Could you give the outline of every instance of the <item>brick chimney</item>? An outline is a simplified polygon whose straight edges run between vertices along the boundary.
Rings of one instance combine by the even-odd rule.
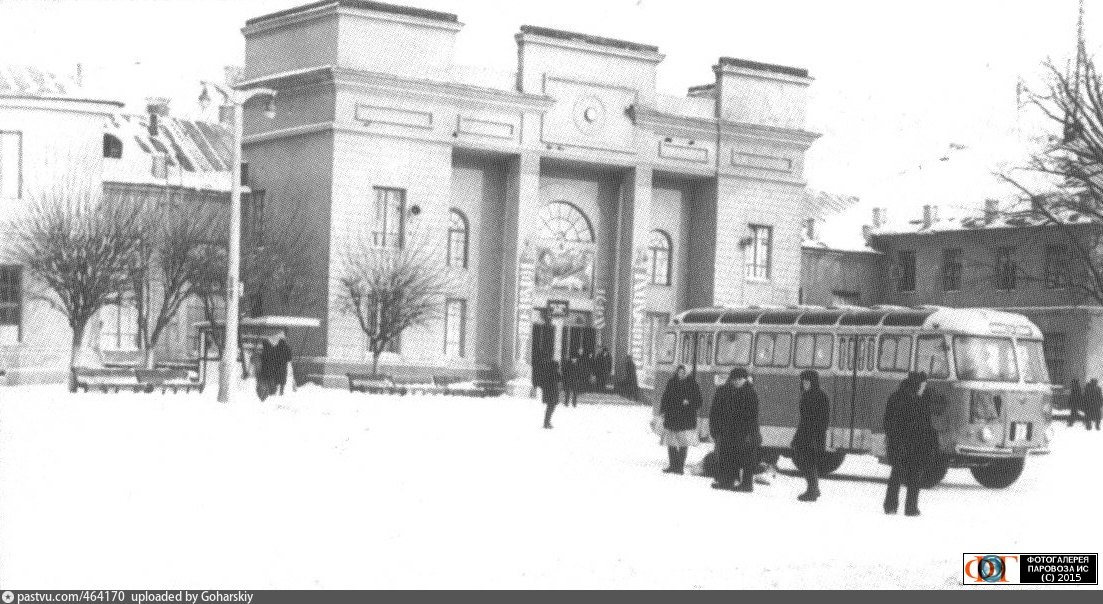
[[[873,227],[870,225],[862,225],[861,230],[864,241],[869,243],[872,237]]]
[[[995,199],[986,199],[985,201],[984,220],[985,224],[990,224],[996,221],[999,215],[999,201]]]
[[[805,222],[805,235],[807,239],[812,241],[816,240],[816,219],[813,217],[808,217]]]
[[[932,225],[937,219],[937,211],[936,206],[928,205],[923,205],[923,214],[922,229],[930,229]]]
[[[887,212],[885,208],[875,207],[872,211],[872,229],[878,229],[886,224]]]
[[[170,99],[166,97],[147,97],[147,112],[152,115],[156,115],[162,117],[167,117],[170,112]]]

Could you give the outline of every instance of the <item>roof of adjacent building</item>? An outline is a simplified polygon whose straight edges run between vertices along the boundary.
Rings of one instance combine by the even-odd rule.
[[[362,9],[453,23],[458,23],[458,18],[456,14],[368,0],[323,0],[323,1],[302,5],[252,18],[246,21],[247,26],[253,25],[274,19],[307,11],[322,7],[335,6]]]
[[[868,245],[861,228],[862,218],[860,199],[856,196],[812,190],[806,190],[804,200],[804,218],[814,220],[814,231],[810,237],[805,223],[803,234],[802,247],[808,249],[817,249],[846,252],[881,253]]]
[[[50,71],[27,65],[0,65],[0,97],[11,97],[75,101],[112,104],[120,107],[124,104],[113,99],[105,98],[86,89],[74,77],[60,76]]]
[[[762,62],[730,57],[719,57],[719,67],[727,66],[775,73],[805,78],[810,77],[807,69]]]
[[[570,41],[574,41],[589,44],[598,45],[637,52],[658,53],[658,46],[592,35],[544,27],[528,25],[522,25],[520,29],[522,34],[530,34]]]
[[[156,137],[150,132],[151,116],[147,115],[114,114],[105,122],[105,132],[119,139],[123,147],[122,158],[104,161],[104,181],[180,187],[217,191],[230,191],[231,143],[232,134],[225,125],[161,116],[157,117]],[[166,169],[163,173],[154,170],[155,157],[165,157]]]
[[[1044,213],[1028,208],[997,209],[991,213],[987,213],[983,208],[936,208],[929,222],[921,216],[901,221],[888,222],[872,230],[871,235],[879,237],[887,237],[905,235],[947,233],[965,231],[1056,226]],[[1090,215],[1070,209],[1060,209],[1054,208],[1052,212],[1058,222],[1065,225],[1089,224],[1098,223]]]

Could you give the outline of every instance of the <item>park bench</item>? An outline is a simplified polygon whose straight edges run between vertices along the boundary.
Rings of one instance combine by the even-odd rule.
[[[194,374],[187,368],[170,368],[162,367],[151,369],[118,366],[98,368],[73,368],[76,386],[85,392],[96,390],[104,393],[126,391],[152,393],[159,389],[164,394],[170,390],[174,393],[195,391],[202,392],[205,385],[198,380],[198,373]]]
[[[149,393],[159,388],[163,394],[171,390],[174,394],[180,391],[187,393],[194,390],[202,393],[204,385],[198,378],[198,372],[196,368],[194,376],[190,367],[156,367],[152,369],[135,369],[135,373],[139,382],[145,384]]]
[[[346,373],[350,392],[361,392],[371,394],[399,394],[398,389],[390,377],[383,375],[377,375],[354,373]]]

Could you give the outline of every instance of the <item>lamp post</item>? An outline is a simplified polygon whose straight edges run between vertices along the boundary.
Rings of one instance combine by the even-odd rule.
[[[241,234],[241,174],[243,126],[243,108],[248,101],[259,96],[267,96],[265,115],[270,119],[274,117],[274,106],[275,90],[260,88],[245,90],[225,89],[221,86],[205,82],[199,101],[200,105],[205,108],[211,101],[207,87],[213,87],[223,95],[226,104],[233,107],[233,137],[231,143],[231,203],[226,306],[226,325],[220,376],[218,398],[219,402],[229,402],[237,384],[237,370],[235,366],[238,356],[239,312],[241,291],[240,276]]]

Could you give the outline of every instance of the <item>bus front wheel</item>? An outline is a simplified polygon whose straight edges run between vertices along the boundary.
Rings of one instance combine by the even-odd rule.
[[[838,470],[844,462],[846,455],[844,451],[829,451],[824,453],[819,470],[821,476],[826,476]]]
[[[985,465],[970,468],[974,478],[984,487],[996,489],[1007,488],[1019,478],[1024,470],[1025,462],[1024,457],[993,461]]]

